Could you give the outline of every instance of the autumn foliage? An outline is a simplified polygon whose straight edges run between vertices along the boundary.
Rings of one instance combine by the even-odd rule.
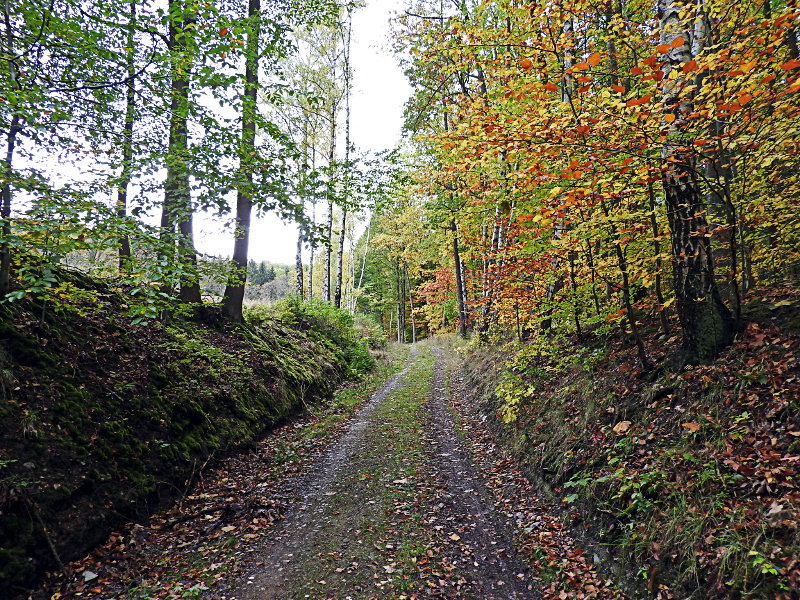
[[[424,4],[403,19],[400,37],[413,59],[409,71],[418,91],[407,107],[408,123],[428,159],[419,174],[419,188],[433,221],[456,220],[471,328],[479,334],[513,334],[522,339],[559,332],[579,335],[621,325],[635,337],[641,367],[651,368],[650,351],[640,331],[645,323],[659,324],[667,334],[670,314],[677,314],[685,342],[681,357],[691,362],[708,360],[729,343],[740,326],[743,293],[763,283],[796,278],[798,262],[798,169],[800,65],[797,33],[800,14],[794,4],[719,1],[692,3],[666,1],[617,3],[562,0],[548,3],[484,2],[448,13]],[[435,272],[421,287],[428,302],[444,302],[431,292],[432,282],[444,280]],[[444,244],[440,264],[453,268],[450,246]]]

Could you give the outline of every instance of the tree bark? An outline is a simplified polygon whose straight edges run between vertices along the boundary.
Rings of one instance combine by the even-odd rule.
[[[16,148],[17,138],[23,127],[23,122],[17,110],[13,110],[11,119],[6,135],[6,150],[0,173],[3,182],[0,194],[0,230],[2,237],[0,244],[0,300],[8,293],[10,288],[11,256],[11,248],[9,242],[11,231],[11,211],[13,191],[11,182],[12,178],[13,160]],[[11,13],[8,1],[3,3],[3,12],[6,34],[3,40],[7,55],[11,57],[15,56],[14,45],[14,39],[11,21]],[[10,59],[8,65],[10,78],[16,88],[20,89],[18,67],[15,59]]]
[[[673,274],[676,298],[676,307],[683,331],[685,360],[689,362],[708,361],[732,341],[734,330],[733,317],[721,299],[714,276],[714,260],[710,239],[711,232],[706,217],[706,209],[697,176],[697,157],[681,141],[686,125],[686,120],[692,109],[691,97],[684,89],[690,82],[687,75],[682,72],[681,65],[693,59],[701,45],[697,35],[691,35],[680,14],[688,9],[685,3],[678,0],[658,0],[657,4],[661,43],[670,44],[679,37],[683,38],[684,44],[668,52],[663,66],[664,74],[663,100],[665,112],[674,114],[676,118],[668,129],[668,140],[662,150],[662,177],[669,223],[673,258]],[[670,74],[674,69],[677,76],[671,79]]]
[[[457,225],[455,219],[451,219],[450,227],[453,232],[453,241],[452,246],[453,252],[454,266],[456,278],[456,288],[458,304],[458,333],[460,337],[466,338],[466,323],[467,319],[466,310],[464,299],[464,283],[462,278],[461,261],[459,250]]]
[[[667,309],[664,305],[666,300],[663,295],[661,277],[662,270],[661,249],[661,245],[659,239],[661,234],[659,230],[656,214],[656,201],[652,178],[648,176],[648,182],[647,182],[650,213],[650,221],[653,237],[653,250],[655,258],[655,271],[654,286],[657,300],[659,304],[658,313],[663,335],[666,336],[669,334],[669,327],[667,319]]]
[[[167,159],[167,171],[161,224],[165,240],[170,243],[177,224],[179,230],[178,243],[178,259],[181,265],[181,277],[180,298],[187,302],[201,302],[200,289],[196,271],[196,253],[193,246],[191,196],[189,183],[188,156],[188,120],[191,67],[186,38],[195,22],[187,7],[178,0],[169,0],[169,11],[171,18],[169,28],[169,46],[171,65],[170,113],[171,117]],[[174,20],[178,12],[182,14],[180,21]]]
[[[302,234],[298,233],[296,256],[296,293],[298,297],[302,299],[304,294],[303,275],[302,250],[303,244]]]
[[[2,223],[2,243],[0,247],[0,298],[9,292],[10,285],[10,275],[11,253],[9,242],[11,230],[11,209],[13,192],[11,185],[11,176],[17,135],[22,129],[19,116],[15,113],[12,117],[9,129],[6,138],[6,154],[3,161],[2,170],[3,179],[2,194],[2,205],[0,209],[0,219]]]
[[[412,329],[412,343],[416,343],[416,322],[414,312],[414,306],[412,292],[412,287],[408,275],[408,270],[407,265],[404,264],[403,272],[404,278],[406,282],[406,289],[408,297]]]
[[[331,302],[331,275],[330,271],[332,252],[333,214],[335,186],[335,176],[334,169],[335,165],[336,139],[336,106],[334,101],[331,107],[331,115],[330,144],[328,162],[330,173],[328,185],[328,210],[326,228],[326,233],[325,262],[323,266],[322,298],[326,302]]]
[[[310,302],[313,298],[313,277],[314,265],[315,247],[313,241],[310,244],[309,269],[308,276],[307,298]],[[313,229],[315,223],[316,201],[312,202],[312,215],[311,224]]]
[[[252,210],[253,168],[252,162],[255,154],[256,120],[258,81],[258,56],[261,25],[260,0],[248,0],[248,19],[250,28],[248,34],[246,51],[245,82],[242,110],[242,128],[239,170],[243,173],[244,183],[239,186],[237,192],[235,240],[233,254],[234,271],[226,287],[223,308],[226,317],[233,321],[241,321],[249,246],[250,223]]]
[[[132,174],[133,133],[135,118],[135,45],[134,34],[137,21],[136,2],[132,1],[130,5],[130,10],[128,26],[126,56],[128,80],[126,84],[126,111],[123,129],[122,166],[117,196],[116,209],[117,217],[122,221],[127,217],[127,196]],[[120,272],[126,271],[131,257],[130,239],[126,233],[119,237],[119,246],[118,267]]]
[[[344,194],[342,208],[341,227],[337,257],[337,275],[334,296],[334,305],[341,309],[343,272],[343,262],[347,216],[350,188],[350,116],[350,97],[351,91],[350,54],[352,23],[352,7],[348,5],[347,12],[348,21],[344,46],[344,81],[345,117]]]

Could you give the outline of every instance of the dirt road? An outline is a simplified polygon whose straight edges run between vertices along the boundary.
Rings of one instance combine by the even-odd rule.
[[[488,600],[520,600],[539,597],[539,591],[517,554],[504,518],[497,513],[466,450],[448,405],[445,362],[442,349],[429,345],[416,345],[404,370],[388,380],[358,412],[345,434],[332,444],[310,472],[290,483],[284,491],[287,516],[275,529],[275,535],[258,548],[243,579],[225,581],[206,592],[206,597],[230,600],[268,600],[296,598],[378,599],[469,598]]]

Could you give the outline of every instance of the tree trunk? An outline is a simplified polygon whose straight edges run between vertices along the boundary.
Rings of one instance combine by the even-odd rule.
[[[345,118],[344,193],[342,208],[341,227],[337,257],[337,274],[334,298],[334,304],[337,308],[341,308],[343,272],[343,262],[348,202],[350,190],[350,116],[350,97],[351,91],[350,54],[352,23],[352,6],[347,6],[348,22],[344,47],[344,80]]]
[[[708,361],[732,341],[734,330],[733,317],[721,299],[714,277],[714,261],[710,239],[711,232],[706,217],[706,209],[698,180],[696,156],[681,143],[687,119],[692,110],[691,97],[684,89],[690,82],[687,75],[682,72],[681,65],[693,59],[693,52],[687,42],[692,39],[697,49],[701,41],[697,35],[690,35],[686,24],[682,21],[680,13],[688,8],[678,0],[658,0],[657,4],[661,43],[670,44],[681,36],[685,44],[669,51],[663,67],[664,77],[663,97],[665,112],[674,114],[676,118],[668,128],[668,141],[662,151],[662,179],[670,228],[677,312],[683,329],[685,358],[687,362]],[[674,69],[676,77],[671,79],[670,74]]]
[[[335,177],[334,169],[336,145],[336,114],[335,103],[333,103],[331,109],[331,119],[330,142],[328,164],[330,172],[328,186],[328,210],[326,228],[326,233],[325,262],[323,266],[322,299],[326,302],[331,302],[331,292],[330,288],[331,280],[331,275],[330,271],[332,252],[333,217]]]
[[[304,294],[303,279],[303,274],[302,251],[303,243],[302,234],[298,232],[296,255],[296,293],[298,297],[302,299]]]
[[[10,274],[11,252],[9,242],[11,230],[11,211],[12,197],[11,176],[17,135],[21,130],[21,124],[18,114],[15,113],[12,117],[9,129],[6,138],[6,153],[2,167],[3,184],[2,189],[2,205],[0,209],[0,219],[2,223],[2,243],[0,247],[0,299],[8,293],[10,286]]]
[[[242,313],[249,245],[250,224],[252,209],[253,167],[252,162],[255,151],[257,100],[258,82],[258,59],[261,24],[260,0],[248,0],[248,15],[249,27],[246,52],[245,85],[242,109],[242,130],[239,168],[244,176],[244,183],[240,184],[237,192],[235,240],[233,254],[234,271],[226,287],[222,310],[231,321],[241,321],[243,317]]]
[[[451,219],[451,229],[453,232],[453,245],[452,243],[453,252],[454,266],[456,278],[456,289],[458,305],[458,333],[460,337],[466,338],[466,323],[467,319],[466,310],[464,299],[464,283],[462,277],[461,262],[459,250],[457,225],[455,219]]]
[[[123,129],[122,166],[118,190],[116,206],[116,213],[121,223],[127,217],[127,195],[132,173],[133,133],[135,117],[135,59],[134,32],[137,22],[136,1],[130,3],[130,10],[127,37],[126,59],[128,80],[126,84],[126,111]],[[119,240],[119,272],[125,272],[131,257],[130,241],[127,234],[122,234]]]
[[[404,265],[404,276],[406,283],[407,292],[408,296],[410,313],[412,329],[412,343],[416,343],[416,324],[414,312],[414,308],[412,292],[412,287],[409,280],[408,276],[408,272],[407,265]]]
[[[309,269],[308,274],[308,281],[307,298],[310,302],[313,298],[313,278],[314,264],[315,248],[312,240],[310,244]],[[311,224],[313,229],[315,222],[316,201],[312,205],[312,215]]]
[[[656,296],[659,306],[658,313],[663,335],[666,336],[670,333],[667,318],[667,309],[664,305],[666,300],[663,295],[661,279],[662,268],[661,251],[661,245],[659,239],[661,234],[658,225],[656,213],[656,200],[652,177],[648,176],[648,182],[647,182],[650,213],[650,220],[653,237],[653,250],[655,258],[655,273],[654,284]]]
[[[341,308],[343,273],[343,260],[345,240],[345,235],[347,215],[347,210],[345,205],[342,209],[341,225],[337,255],[337,274],[334,295],[334,304],[337,308]]]
[[[369,219],[366,234],[366,238],[364,251],[358,282],[357,289],[360,289],[362,285],[365,269],[369,247],[371,231],[371,227],[372,217]]]
[[[181,280],[180,298],[188,302],[200,302],[201,298],[196,269],[196,254],[193,246],[192,231],[192,212],[188,165],[188,120],[191,66],[185,36],[191,35],[194,19],[190,16],[188,8],[176,0],[169,0],[169,12],[173,19],[181,12],[182,16],[180,21],[171,20],[169,28],[169,46],[171,65],[171,84],[170,127],[167,158],[167,171],[161,221],[164,237],[170,244],[177,224],[179,229],[178,248],[178,259],[181,265]]]

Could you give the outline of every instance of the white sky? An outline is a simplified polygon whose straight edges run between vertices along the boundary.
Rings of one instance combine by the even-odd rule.
[[[403,105],[410,93],[410,87],[391,50],[389,19],[400,9],[403,0],[367,0],[367,5],[354,13],[351,54],[353,69],[353,95],[351,101],[351,139],[358,150],[378,151],[395,147],[400,139]],[[284,223],[273,214],[258,218],[254,213],[251,225],[250,258],[259,261],[266,260],[277,263],[294,264],[298,229],[293,223]],[[233,235],[230,227],[223,230],[224,224],[206,215],[197,215],[195,222],[195,245],[201,253],[230,257],[233,244]],[[324,209],[318,207],[317,220],[321,218]]]

